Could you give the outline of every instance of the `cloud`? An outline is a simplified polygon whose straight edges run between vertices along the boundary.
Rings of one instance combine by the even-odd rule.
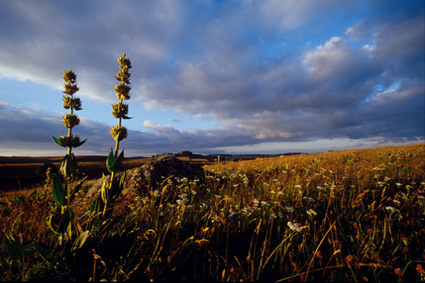
[[[172,125],[143,117],[144,132],[133,129],[125,142],[130,151],[142,149],[152,153],[183,150],[206,150],[216,147],[249,145],[265,142],[307,141],[334,138],[369,139],[379,136],[388,139],[413,139],[424,136],[424,10],[422,1],[413,1],[403,6],[397,1],[320,1],[247,1],[233,2],[175,1],[96,1],[51,2],[39,0],[28,2],[7,1],[0,5],[0,75],[23,81],[28,80],[60,88],[62,70],[72,68],[76,71],[82,98],[105,101],[115,100],[113,77],[117,70],[116,58],[125,50],[132,61],[132,109],[161,109],[172,110],[186,117],[212,117],[219,125],[213,129],[178,129]],[[0,115],[11,122],[0,127],[3,142],[16,140],[48,142],[51,134],[64,132],[58,119],[33,109],[16,109],[0,103]],[[87,151],[110,147],[108,139],[109,126],[100,122],[81,119],[80,136],[89,138],[86,145]],[[39,124],[46,125],[40,133]]]

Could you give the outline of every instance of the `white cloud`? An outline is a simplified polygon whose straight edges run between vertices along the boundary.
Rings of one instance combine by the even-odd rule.
[[[424,44],[423,7],[421,13],[418,2],[412,2],[410,9],[403,7],[396,13],[390,8],[385,1],[368,2],[327,0],[323,1],[288,1],[194,2],[192,6],[184,2],[172,2],[164,0],[151,2],[80,1],[66,2],[34,1],[25,5],[21,2],[9,1],[0,4],[0,76],[23,81],[30,80],[60,89],[62,71],[71,68],[77,73],[81,96],[96,101],[111,101],[116,99],[113,89],[115,82],[113,78],[118,69],[116,59],[125,50],[132,61],[132,111],[140,105],[148,110],[169,110],[194,119],[206,117],[217,120],[217,127],[210,129],[178,129],[173,125],[143,118],[143,125],[150,133],[133,132],[140,140],[129,138],[127,143],[134,151],[139,145],[161,151],[190,147],[202,149],[223,146],[237,146],[265,142],[298,141],[328,138],[370,138],[377,132],[384,138],[411,138],[422,134],[423,120]],[[11,124],[15,123],[14,137],[19,138],[19,129],[26,129],[25,118],[34,126],[32,119],[53,126],[53,121],[43,120],[43,115],[22,110],[20,119],[12,119]],[[94,141],[107,145],[102,139],[108,134],[108,127],[100,122],[97,129],[92,122],[84,125],[96,134],[90,134],[81,128]],[[287,49],[277,48],[282,54],[267,54],[263,46],[290,46],[292,39],[298,45]],[[0,111],[20,112],[0,103]],[[315,38],[315,47],[308,37],[317,32],[320,37]],[[398,83],[399,87],[383,92]],[[368,7],[375,9],[376,13],[369,13]],[[387,14],[397,16],[394,21]],[[343,24],[342,30],[334,27]]]

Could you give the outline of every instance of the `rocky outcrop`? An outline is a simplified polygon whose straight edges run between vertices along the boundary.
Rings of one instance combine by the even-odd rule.
[[[200,179],[198,180],[203,180],[205,176],[204,170],[199,165],[191,164],[188,162],[182,161],[174,157],[168,156],[164,156],[150,163],[127,170],[125,179],[124,190],[131,191],[136,191],[140,194],[145,194],[149,188],[156,189],[162,182],[168,178],[172,180],[178,178],[180,179],[185,177],[189,180]],[[96,195],[100,189],[102,182],[101,178],[94,182],[87,194],[87,197],[90,198]]]

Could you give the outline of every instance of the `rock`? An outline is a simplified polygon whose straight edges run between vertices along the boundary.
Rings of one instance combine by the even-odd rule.
[[[146,194],[149,188],[156,189],[165,179],[169,178],[172,180],[176,178],[180,179],[185,177],[189,180],[200,179],[198,180],[203,180],[205,176],[204,171],[201,166],[189,163],[170,156],[163,156],[152,162],[144,165],[127,170],[126,173],[124,188],[127,192],[137,192],[140,194]],[[95,181],[88,192],[86,197],[90,199],[96,195],[100,189],[102,182],[102,177],[99,180]],[[107,180],[109,180],[110,176],[107,176]]]

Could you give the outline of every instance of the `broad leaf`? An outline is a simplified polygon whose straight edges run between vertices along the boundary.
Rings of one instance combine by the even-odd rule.
[[[80,146],[86,142],[88,140],[86,139],[84,140],[74,144],[73,147],[75,148]]]
[[[59,145],[59,146],[66,147],[66,146],[62,144],[61,140],[53,136],[52,137],[55,143]]]
[[[104,204],[108,204],[109,202],[109,189],[107,185],[107,181],[106,177],[102,172],[102,183],[100,192],[101,198]]]
[[[62,160],[60,166],[59,172],[64,176],[66,177],[74,175],[77,169],[77,163],[74,155],[72,153],[70,157],[67,153]]]
[[[124,157],[124,149],[118,157],[115,157],[112,148],[111,151],[107,159],[107,161],[106,163],[108,171],[112,173],[113,172],[117,172],[121,167],[122,161]]]
[[[53,175],[53,196],[55,200],[59,205],[63,206],[65,203],[65,194],[62,181],[60,179],[57,175]]]
[[[84,244],[88,238],[90,234],[90,231],[85,231],[79,234],[79,235],[73,244],[72,251],[73,249],[73,251],[81,248]]]

